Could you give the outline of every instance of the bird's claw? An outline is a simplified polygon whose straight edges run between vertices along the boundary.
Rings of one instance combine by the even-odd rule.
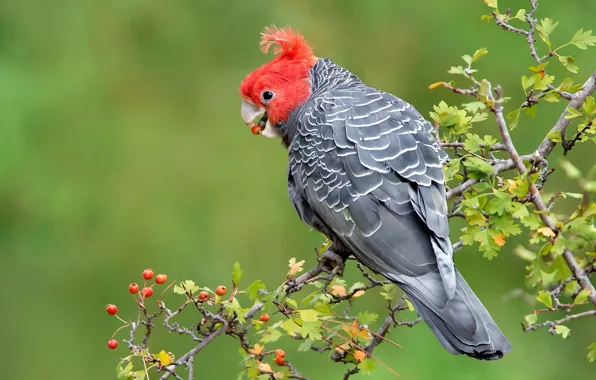
[[[330,249],[327,249],[319,260],[319,264],[323,267],[323,270],[327,273],[329,273],[331,277],[337,276],[343,276],[344,270],[345,265],[344,264],[345,259]]]

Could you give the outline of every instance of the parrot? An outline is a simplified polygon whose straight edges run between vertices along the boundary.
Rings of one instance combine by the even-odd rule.
[[[288,194],[297,213],[303,222],[326,236],[332,242],[327,252],[345,259],[351,256],[374,272],[383,276],[401,288],[443,347],[452,354],[463,354],[479,360],[496,360],[512,349],[510,344],[489,313],[454,265],[452,244],[449,235],[448,214],[443,167],[450,159],[438,142],[432,125],[411,105],[400,98],[367,85],[347,69],[326,58],[317,57],[304,36],[290,27],[267,26],[261,34],[260,48],[265,54],[274,47],[274,58],[248,74],[240,83],[241,117],[254,133],[269,138],[279,138],[288,153]]]

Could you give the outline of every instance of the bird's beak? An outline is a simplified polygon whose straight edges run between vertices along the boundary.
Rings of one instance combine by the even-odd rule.
[[[259,107],[256,105],[247,101],[243,99],[241,107],[241,116],[243,120],[247,125],[252,126],[256,124],[255,121],[258,117],[260,119],[265,113],[265,107]]]

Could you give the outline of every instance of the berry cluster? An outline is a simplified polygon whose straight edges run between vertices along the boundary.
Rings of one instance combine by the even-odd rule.
[[[128,288],[129,292],[133,295],[138,298],[138,302],[143,303],[145,299],[151,297],[154,291],[152,287],[156,284],[162,285],[167,282],[167,274],[158,274],[155,278],[155,283],[150,285],[146,282],[154,278],[154,273],[152,269],[149,268],[144,270],[142,274],[144,281],[144,285],[141,290],[140,287],[137,283],[131,283]],[[108,342],[108,347],[115,350],[118,346],[118,341],[114,337],[120,329],[130,326],[131,325],[117,315],[118,309],[116,305],[112,304],[107,304],[106,309],[107,313],[116,317],[125,324],[116,331]]]

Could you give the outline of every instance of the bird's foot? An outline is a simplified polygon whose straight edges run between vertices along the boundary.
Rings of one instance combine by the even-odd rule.
[[[331,278],[335,276],[343,276],[345,265],[345,258],[337,253],[330,249],[327,249],[319,260],[319,264],[325,272],[329,274]]]

